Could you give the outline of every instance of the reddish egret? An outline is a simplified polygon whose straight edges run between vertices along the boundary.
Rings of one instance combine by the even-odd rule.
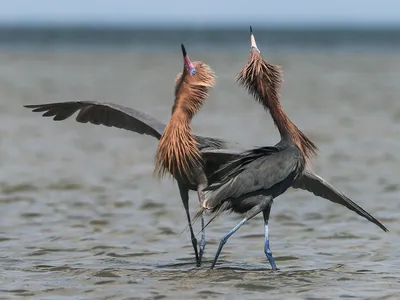
[[[200,251],[197,250],[197,240],[193,232],[189,210],[189,190],[200,191],[207,185],[207,178],[212,183],[215,177],[211,175],[235,153],[234,148],[226,152],[222,149],[232,148],[233,143],[218,139],[192,135],[190,124],[191,119],[208,95],[208,90],[213,86],[215,79],[214,75],[209,66],[202,62],[191,62],[183,45],[181,45],[184,63],[183,72],[176,78],[175,95],[175,100],[170,121],[165,125],[154,118],[142,112],[115,104],[87,101],[28,105],[24,107],[32,108],[34,112],[44,112],[43,117],[54,117],[53,120],[58,121],[65,120],[79,110],[76,120],[79,122],[120,128],[142,134],[150,135],[160,140],[157,151],[156,162],[156,172],[161,175],[168,171],[174,176],[178,183],[180,194],[187,216],[193,248],[195,253],[197,266],[200,266],[205,247],[205,232],[202,218],[202,235],[200,245]]]
[[[280,142],[271,147],[261,147],[246,151],[234,158],[215,173],[222,179],[211,184],[205,189],[201,203],[201,210],[197,215],[201,215],[204,210],[213,212],[214,216],[209,223],[222,212],[227,210],[239,213],[245,213],[245,218],[227,234],[222,238],[211,267],[214,267],[224,245],[232,234],[236,232],[242,225],[259,213],[263,213],[265,229],[265,240],[264,251],[273,270],[277,269],[269,244],[268,223],[273,199],[285,192],[290,187],[299,188],[308,190],[317,195],[345,206],[374,223],[382,229],[388,231],[386,227],[355,203],[341,193],[323,179],[310,170],[306,170],[312,157],[317,155],[317,148],[313,142],[295,126],[282,109],[279,99],[279,92],[282,76],[280,68],[265,62],[257,46],[250,26],[251,46],[248,63],[238,75],[238,81],[270,114],[281,136]]]

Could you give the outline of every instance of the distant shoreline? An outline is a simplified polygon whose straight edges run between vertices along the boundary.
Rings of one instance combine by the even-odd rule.
[[[360,31],[369,30],[400,30],[400,22],[396,23],[367,23],[359,22],[355,23],[345,22],[288,22],[290,23],[252,21],[248,22],[241,21],[231,22],[163,22],[114,22],[92,22],[88,21],[84,22],[74,21],[69,22],[53,21],[33,21],[29,20],[16,22],[0,20],[0,29],[58,29],[93,29],[100,28],[104,29],[127,30],[180,30],[184,29],[189,30],[247,30],[251,24],[255,30],[295,30],[306,31],[315,29],[332,31],[343,30],[355,30]]]
[[[68,29],[102,29],[125,30],[212,30],[220,31],[232,30],[236,31],[247,30],[251,24],[256,31],[260,30],[263,31],[267,30],[278,31],[290,31],[294,30],[303,31],[317,30],[330,31],[346,30],[359,31],[396,31],[400,30],[400,23],[377,24],[361,23],[284,23],[253,22],[240,24],[218,23],[129,23],[121,23],[103,22],[99,23],[93,22],[76,22],[68,23],[46,22],[0,22],[0,30],[8,30],[12,29],[27,30],[36,30],[53,29],[57,30]]]
[[[153,27],[113,26],[80,25],[76,24],[51,26],[37,23],[35,26],[4,24],[0,27],[0,49],[4,48],[17,50],[32,49],[89,49],[99,50],[104,49],[111,49],[119,51],[134,50],[163,51],[176,48],[181,42],[188,43],[189,47],[195,47],[199,51],[211,49],[225,51],[242,51],[248,47],[246,40],[249,33],[247,25],[233,28],[210,27],[204,28],[200,26],[186,27],[171,27],[157,28]],[[296,52],[301,51],[332,52],[349,51],[353,52],[384,51],[396,52],[400,51],[400,27],[376,27],[372,28],[350,27],[301,27],[291,28],[287,26],[283,27],[265,28],[258,26],[253,26],[258,45],[273,52],[292,51]]]

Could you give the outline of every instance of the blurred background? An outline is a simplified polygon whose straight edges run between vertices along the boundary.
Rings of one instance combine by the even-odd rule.
[[[258,299],[268,297],[272,299],[326,298],[387,299],[398,294],[400,267],[399,241],[400,151],[400,5],[398,1],[293,1],[167,1],[89,0],[83,1],[15,0],[1,2],[0,17],[0,263],[0,297],[6,299],[29,297],[33,299],[198,299]],[[175,180],[167,179],[158,182],[152,175],[157,140],[122,130],[78,123],[73,118],[59,123],[25,109],[22,105],[79,100],[111,102],[141,110],[167,123],[173,102],[174,79],[183,66],[180,44],[184,43],[191,59],[205,61],[217,74],[217,84],[203,109],[193,120],[193,129],[198,134],[234,140],[247,147],[276,144],[279,135],[270,117],[235,81],[235,75],[246,65],[249,48],[249,24],[253,27],[258,46],[267,62],[282,65],[285,74],[281,102],[291,120],[319,146],[320,154],[313,164],[314,170],[385,224],[391,232],[386,233],[348,210],[304,191],[290,190],[275,200],[270,220],[270,241],[280,272],[271,272],[263,251],[263,225],[261,217],[256,217],[233,236],[224,248],[218,269],[210,273],[208,269],[220,239],[242,218],[237,215],[223,215],[207,228],[207,244],[203,268],[196,269],[185,215]],[[198,206],[197,195],[191,192],[191,210],[194,214]]]

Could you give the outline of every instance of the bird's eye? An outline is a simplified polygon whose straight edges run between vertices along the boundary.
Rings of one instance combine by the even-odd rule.
[[[197,74],[196,73],[196,72],[195,68],[191,68],[190,70],[190,74],[193,75]]]

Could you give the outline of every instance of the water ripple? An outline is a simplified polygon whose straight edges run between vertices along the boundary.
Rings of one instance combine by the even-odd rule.
[[[287,83],[282,101],[285,109],[298,126],[313,138],[320,148],[321,154],[313,165],[313,169],[390,228],[387,234],[347,209],[306,192],[292,189],[274,201],[270,222],[270,244],[280,270],[272,271],[264,254],[264,233],[262,216],[255,217],[229,239],[214,270],[209,269],[221,238],[241,220],[242,216],[225,213],[206,229],[207,244],[201,268],[196,266],[185,214],[176,182],[169,179],[158,181],[152,175],[157,139],[117,129],[79,123],[73,119],[57,123],[22,108],[24,104],[72,100],[109,101],[143,110],[164,121],[168,119],[173,99],[171,81],[180,64],[179,53],[160,55],[148,53],[66,53],[0,53],[0,243],[0,298],[7,299],[226,299],[395,299],[400,292],[400,226],[398,221],[399,195],[400,146],[398,120],[400,87],[396,76],[400,71],[400,57],[395,55],[335,55],[265,54],[268,59],[284,65]],[[243,54],[202,53],[199,58],[214,66],[220,80],[210,99],[192,123],[196,133],[236,140],[245,146],[271,144],[278,140],[278,132],[264,112],[246,92],[235,84],[234,76],[243,66]],[[196,192],[190,192],[190,213],[194,213],[199,206]],[[200,232],[200,221],[194,224],[195,233]]]

